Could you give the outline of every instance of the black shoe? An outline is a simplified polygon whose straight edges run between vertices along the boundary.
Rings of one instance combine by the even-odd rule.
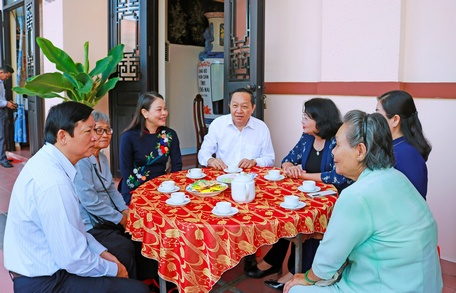
[[[251,278],[260,279],[272,274],[279,272],[282,269],[279,267],[274,267],[274,266],[264,271],[257,268],[259,267],[255,266],[249,270],[246,271],[246,276]]]
[[[284,283],[280,283],[276,280],[271,280],[273,279],[264,281],[264,283],[267,287],[278,290],[279,291],[283,292],[284,285],[285,285]]]
[[[256,257],[253,253],[252,255],[248,255],[244,257],[244,271],[246,272],[256,267],[257,263]]]
[[[0,165],[4,167],[5,168],[12,168],[13,166],[10,162],[6,161],[7,162],[0,162]]]

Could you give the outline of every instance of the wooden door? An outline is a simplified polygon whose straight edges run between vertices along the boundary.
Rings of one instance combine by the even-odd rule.
[[[253,115],[263,121],[263,112],[264,106],[263,102],[264,84],[264,26],[265,4],[265,0],[225,0],[224,13],[224,30],[225,34],[224,39],[225,42],[224,51],[224,113],[229,113],[228,103],[230,93],[239,88],[247,88],[252,90],[256,99],[256,108]]]
[[[125,44],[124,57],[118,67],[118,75],[120,79],[115,88],[109,92],[109,108],[112,126],[114,132],[111,144],[111,170],[114,177],[120,177],[119,150],[120,137],[124,129],[128,126],[132,119],[139,96],[144,92],[158,89],[158,0],[150,0],[146,1],[134,0],[110,0],[110,45],[111,48],[120,43]]]

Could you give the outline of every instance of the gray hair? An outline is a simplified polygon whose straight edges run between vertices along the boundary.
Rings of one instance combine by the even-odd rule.
[[[395,159],[393,151],[392,135],[388,124],[385,118],[379,113],[368,114],[359,110],[351,110],[344,117],[344,121],[347,125],[347,133],[346,137],[348,142],[352,148],[363,142],[366,147],[366,155],[362,162],[366,167],[372,170],[394,167],[395,163]]]
[[[110,124],[110,120],[107,114],[104,113],[96,110],[94,110],[92,111],[92,115],[94,118],[95,122],[103,122],[108,124],[109,126]]]

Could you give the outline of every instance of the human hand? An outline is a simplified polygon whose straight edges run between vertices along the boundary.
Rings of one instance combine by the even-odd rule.
[[[109,261],[116,263],[118,267],[118,269],[116,277],[128,278],[128,272],[123,264],[113,255],[107,251],[105,251],[101,253],[100,256],[101,257],[106,260]]]
[[[128,275],[128,271],[127,271],[125,266],[122,263],[118,262],[117,263],[118,267],[118,271],[116,277],[122,278],[126,278],[130,277]]]
[[[254,159],[250,160],[245,158],[240,161],[238,166],[243,169],[246,168],[248,169],[253,167],[257,165],[256,159],[255,161]]]
[[[17,109],[18,105],[16,103],[9,101],[7,101],[7,105],[6,106],[11,109],[13,110]]]
[[[120,222],[118,223],[121,224],[125,229],[127,224],[128,215],[124,214],[124,211],[122,211],[122,214],[123,216]]]
[[[292,278],[292,279],[285,283],[283,291],[284,293],[288,293],[291,288],[296,285],[302,285],[307,286],[312,285],[305,281],[304,274],[295,274]]]
[[[283,173],[288,177],[295,179],[300,178],[300,176],[304,174],[305,172],[306,171],[302,170],[300,166],[295,166],[291,164],[289,165],[284,165],[287,163],[285,163],[282,165],[283,169]]]
[[[208,160],[208,167],[215,168],[213,169],[219,170],[223,170],[227,168],[228,167],[221,159],[217,158],[212,158]]]

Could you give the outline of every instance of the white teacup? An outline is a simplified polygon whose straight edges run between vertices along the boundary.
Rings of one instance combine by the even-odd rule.
[[[195,178],[203,176],[202,175],[202,169],[200,168],[193,168],[188,170],[188,174],[192,177],[196,177]]]
[[[171,191],[175,189],[175,182],[171,180],[167,181],[163,181],[160,186],[161,189],[165,191]]]
[[[268,177],[271,179],[276,179],[280,178],[280,170],[269,170],[268,173]]]
[[[302,184],[303,191],[304,190],[311,191],[314,191],[316,188],[316,182],[312,180],[304,180]]]
[[[234,172],[238,171],[238,165],[236,164],[229,164],[227,170],[230,172]]]
[[[223,202],[218,202],[216,205],[216,209],[219,214],[229,214],[231,211],[231,204],[230,202],[222,201]]]
[[[178,204],[181,203],[186,202],[184,201],[190,197],[183,192],[172,192],[170,196],[171,202]]]
[[[289,207],[294,207],[298,206],[299,202],[299,197],[294,195],[287,195],[289,196],[284,196],[284,204]]]

